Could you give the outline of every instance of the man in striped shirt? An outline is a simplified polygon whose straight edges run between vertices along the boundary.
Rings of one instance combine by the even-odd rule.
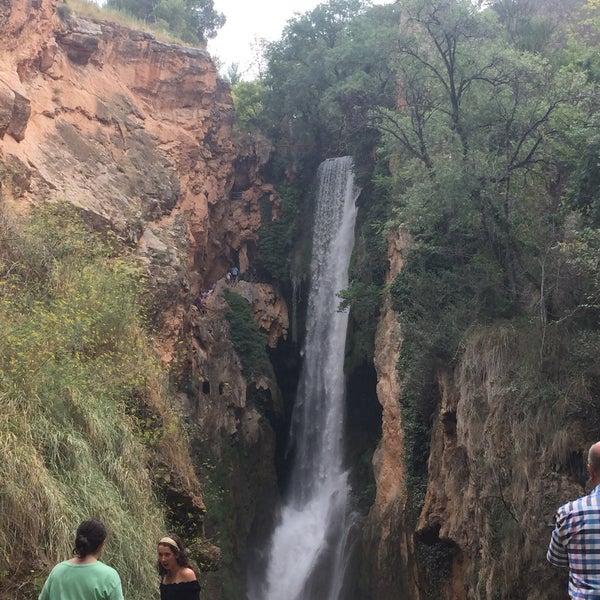
[[[600,442],[596,442],[589,450],[587,468],[593,488],[589,495],[567,503],[558,509],[547,555],[547,561],[556,566],[569,568],[569,595],[571,599],[583,600],[600,599]]]

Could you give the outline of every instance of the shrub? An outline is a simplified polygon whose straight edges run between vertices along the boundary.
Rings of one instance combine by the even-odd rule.
[[[0,241],[0,428],[0,488],[0,572],[5,573],[0,590],[12,594],[11,581],[18,581],[20,597],[34,597],[50,565],[70,556],[75,529],[81,520],[92,515],[105,521],[111,533],[104,558],[120,572],[126,597],[141,600],[155,594],[154,547],[165,528],[163,513],[154,496],[146,448],[137,435],[125,405],[150,394],[162,373],[144,329],[143,311],[138,298],[143,282],[135,261],[119,258],[115,241],[88,231],[72,209],[59,206],[40,210],[25,224],[2,219]]]
[[[66,21],[70,19],[72,15],[72,11],[70,7],[65,3],[61,4],[59,4],[56,9],[57,13],[61,19],[61,20]]]
[[[259,240],[258,245],[262,261],[269,275],[280,282],[287,282],[292,276],[292,264],[293,256],[303,253],[305,239],[297,243],[299,227],[300,203],[300,192],[288,186],[283,185],[281,189],[282,209],[279,218],[275,220],[271,218],[271,205],[267,198],[262,199],[260,203],[262,225],[259,234]]]
[[[237,293],[226,289],[224,295],[229,307],[225,314],[230,326],[230,335],[234,349],[242,364],[242,371],[247,378],[255,378],[263,375],[272,376],[272,368],[266,350],[266,334],[261,331],[254,318],[251,307],[248,301]]]

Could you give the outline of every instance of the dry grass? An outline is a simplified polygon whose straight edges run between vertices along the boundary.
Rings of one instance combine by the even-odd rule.
[[[106,523],[111,535],[103,558],[120,572],[127,599],[144,600],[156,594],[155,545],[166,529],[164,510],[155,496],[149,470],[150,458],[147,447],[126,407],[137,399],[152,398],[165,377],[144,329],[137,297],[136,268],[115,256],[64,214],[43,214],[37,224],[20,226],[3,219],[0,234],[0,332],[0,572],[0,595],[34,598],[51,565],[69,557],[78,522],[93,515]],[[174,420],[172,430],[179,431]]]
[[[458,441],[469,457],[469,480],[464,482],[464,495],[455,509],[461,516],[453,516],[469,530],[480,532],[470,550],[481,562],[478,578],[482,597],[492,597],[483,589],[488,585],[508,593],[523,583],[524,569],[544,571],[545,557],[554,511],[561,503],[582,493],[571,468],[581,450],[592,440],[585,440],[583,421],[578,423],[570,412],[591,402],[585,381],[577,374],[552,380],[541,367],[535,349],[539,336],[535,326],[518,328],[507,323],[471,332],[463,347],[458,376]]]
[[[88,395],[77,389],[70,389],[61,400],[48,396],[42,401],[38,395],[25,398],[16,393],[3,393],[0,397],[3,418],[0,423],[0,453],[3,458],[0,464],[0,484],[4,492],[0,497],[0,545],[3,570],[13,574],[15,580],[23,576],[17,561],[24,560],[28,564],[33,552],[38,554],[34,563],[50,565],[70,556],[74,530],[80,521],[90,516],[96,516],[104,521],[112,532],[105,556],[106,560],[120,572],[128,597],[141,600],[150,596],[156,587],[153,564],[155,543],[165,529],[163,513],[154,496],[148,471],[146,450],[128,427],[125,415],[116,408],[112,400]]]
[[[151,33],[157,40],[178,45],[190,46],[190,44],[181,40],[159,25],[147,23],[129,14],[107,7],[101,7],[96,2],[85,0],[64,0],[64,5],[77,15],[95,22],[110,22],[131,29]],[[205,49],[205,46],[199,46]]]

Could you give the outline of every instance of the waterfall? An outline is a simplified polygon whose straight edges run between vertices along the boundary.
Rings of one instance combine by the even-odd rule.
[[[311,274],[303,365],[292,420],[290,438],[294,453],[289,489],[281,510],[281,514],[272,536],[265,579],[249,595],[250,600],[339,600],[342,592],[350,533],[353,521],[349,506],[350,488],[344,462],[344,380],[343,367],[348,314],[338,311],[339,300],[337,293],[348,285],[348,266],[354,242],[355,204],[360,191],[355,185],[351,156],[325,160],[318,168]]]

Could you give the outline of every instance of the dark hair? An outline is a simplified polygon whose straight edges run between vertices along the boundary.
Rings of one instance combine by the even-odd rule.
[[[95,519],[89,519],[82,522],[79,526],[76,533],[74,553],[80,558],[84,558],[89,555],[95,553],[107,536],[107,532],[103,523]]]
[[[175,556],[177,564],[182,567],[194,568],[191,565],[181,538],[174,534],[168,534],[168,537],[177,543],[177,547],[170,543],[166,542],[159,542],[159,545],[163,545],[169,547]],[[161,577],[167,573],[158,560],[157,567],[158,572]]]

